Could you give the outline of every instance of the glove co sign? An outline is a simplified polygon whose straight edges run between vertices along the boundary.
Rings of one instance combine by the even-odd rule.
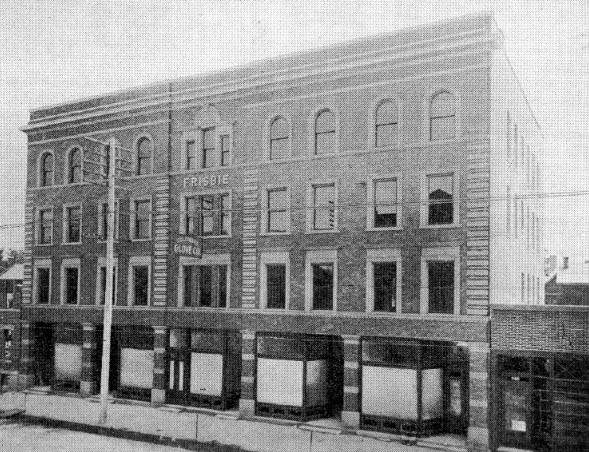
[[[193,257],[202,257],[202,241],[197,238],[186,236],[180,236],[176,241],[173,248],[174,252],[179,255]]]

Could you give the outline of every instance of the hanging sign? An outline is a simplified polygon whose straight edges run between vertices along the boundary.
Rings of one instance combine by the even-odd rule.
[[[202,255],[202,241],[198,238],[187,236],[182,236],[177,238],[173,248],[175,254],[192,257],[196,257],[200,258]]]

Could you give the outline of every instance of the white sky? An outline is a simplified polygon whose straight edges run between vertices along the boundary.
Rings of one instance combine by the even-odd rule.
[[[492,10],[504,34],[507,51],[546,136],[545,174],[550,180],[546,191],[589,191],[589,0],[578,0],[408,1],[311,1],[307,0],[219,1],[24,1],[1,0],[0,22],[0,247],[23,247],[23,229],[2,229],[1,225],[23,221],[26,165],[26,140],[19,128],[27,122],[29,109],[161,80],[233,66],[255,60],[483,10]],[[589,195],[548,200],[546,248],[552,251],[589,256]]]

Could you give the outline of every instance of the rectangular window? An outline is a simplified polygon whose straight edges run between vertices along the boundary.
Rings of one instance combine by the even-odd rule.
[[[186,160],[186,164],[185,169],[189,170],[193,170],[197,169],[196,143],[195,140],[187,140],[185,143]]]
[[[50,299],[50,268],[36,268],[36,286],[37,304],[48,304]]]
[[[397,290],[397,264],[394,262],[373,262],[374,294],[374,310],[376,311],[395,312],[397,302],[396,298]]]
[[[287,188],[279,188],[275,189],[267,190],[267,232],[286,232],[288,225],[288,212],[287,208],[288,204]]]
[[[312,309],[317,310],[333,310],[334,269],[333,263],[312,263]]]
[[[15,281],[10,280],[6,280],[5,282],[6,296],[6,308],[11,308],[13,305],[17,284]]]
[[[197,219],[196,210],[196,203],[197,197],[190,197],[185,199],[185,233],[189,235],[197,234],[196,227],[196,217]]]
[[[134,221],[134,238],[139,239],[149,238],[151,235],[150,225],[151,211],[151,202],[148,200],[139,200],[134,202],[134,212],[135,216]]]
[[[214,127],[210,128],[202,130],[202,168],[209,168],[215,165],[214,159],[215,149],[215,143],[216,139],[215,134],[215,128]]]
[[[266,297],[267,295],[266,307],[272,309],[284,309],[286,306],[286,264],[266,264]]]
[[[454,261],[431,261],[427,262],[428,278],[429,313],[435,313],[453,314],[454,310],[454,283],[455,265]]]
[[[66,208],[66,243],[75,243],[80,242],[81,237],[80,233],[81,227],[81,206],[71,206]]]
[[[76,267],[64,267],[64,283],[65,285],[64,290],[65,304],[77,304],[78,300],[79,276],[79,269]]]
[[[227,265],[183,265],[184,306],[191,307],[227,307]]]
[[[380,228],[397,227],[397,204],[398,200],[397,183],[397,179],[374,180],[374,197],[373,201],[374,205],[374,228]]]
[[[214,212],[213,210],[214,200],[213,196],[208,195],[200,197],[201,217],[201,235],[213,235],[214,229]]]
[[[100,221],[99,236],[100,240],[107,240],[108,222],[108,202],[101,203],[100,217]],[[115,204],[114,230],[114,236],[117,240],[119,233],[118,235],[119,212],[119,205],[118,200]]]
[[[221,157],[221,166],[228,166],[230,163],[230,139],[229,135],[222,135],[221,137],[220,135]]]
[[[230,198],[229,194],[224,194],[220,196],[220,235],[229,235],[231,230],[230,202]]]
[[[149,267],[146,265],[136,265],[132,267],[133,287],[133,305],[140,306],[147,306],[149,298]]]
[[[4,360],[5,359],[11,359],[11,352],[13,337],[13,331],[7,328],[3,330],[4,357],[3,355]]]
[[[38,244],[49,244],[52,242],[53,222],[53,211],[50,207],[49,209],[43,209],[39,211],[39,215]]]
[[[222,235],[229,235],[231,232],[231,199],[229,193],[215,195],[206,195],[184,198],[184,218],[185,226],[184,233],[191,235],[213,236]]]
[[[454,221],[454,176],[451,174],[443,175],[427,175],[427,182],[428,204],[428,225],[439,225],[452,224]]]
[[[312,225],[314,230],[331,230],[335,229],[335,184],[327,184],[323,185],[313,185],[313,221]]]
[[[106,266],[100,266],[99,269],[99,301],[101,305],[105,305],[106,293],[106,270],[107,270]],[[117,271],[116,267],[113,267],[112,290],[114,299],[116,302],[116,275]]]

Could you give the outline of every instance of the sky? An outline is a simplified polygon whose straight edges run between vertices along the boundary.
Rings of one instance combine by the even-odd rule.
[[[242,64],[257,60],[480,11],[492,11],[505,37],[506,50],[545,135],[544,173],[547,193],[589,191],[589,0],[580,0],[404,1],[313,1],[307,0],[129,1],[22,1],[2,0],[0,16],[0,196],[0,248],[23,248],[23,229],[3,226],[24,221],[26,138],[19,128],[26,124],[30,109],[186,75],[192,75]],[[547,198],[545,247],[551,253],[589,257],[589,195]]]

